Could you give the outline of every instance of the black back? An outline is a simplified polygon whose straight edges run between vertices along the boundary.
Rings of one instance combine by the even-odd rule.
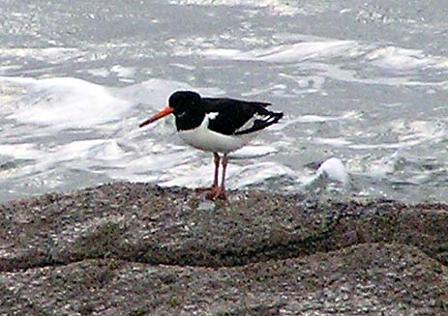
[[[176,126],[178,130],[188,130],[198,127],[204,119],[207,113],[215,113],[215,116],[210,118],[208,128],[213,131],[226,135],[239,135],[251,133],[265,128],[279,121],[284,114],[280,112],[273,112],[266,109],[270,103],[245,101],[227,98],[202,98],[196,93],[188,91],[178,91],[173,94],[169,100],[170,107],[174,109],[173,113],[176,118]]]
[[[214,118],[209,120],[209,129],[227,135],[239,135],[254,132],[262,129],[277,122],[283,115],[283,113],[277,113],[269,111],[265,107],[269,106],[269,103],[244,101],[226,98],[203,98],[203,103],[207,113],[217,112],[219,114]],[[251,124],[245,125],[251,120]]]

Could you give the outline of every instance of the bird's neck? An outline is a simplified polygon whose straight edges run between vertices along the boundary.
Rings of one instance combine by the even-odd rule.
[[[191,111],[187,111],[183,113],[176,115],[175,116],[175,122],[177,130],[180,131],[190,130],[199,127],[203,121],[205,117],[205,112],[200,110],[195,110]]]

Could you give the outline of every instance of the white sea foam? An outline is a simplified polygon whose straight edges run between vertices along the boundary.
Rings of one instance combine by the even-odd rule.
[[[346,146],[351,144],[351,142],[342,138],[329,138],[315,137],[317,138],[313,138],[313,142],[317,144],[329,145],[337,147]]]
[[[22,79],[16,78],[9,78],[1,77],[0,82],[10,82],[18,85],[22,83],[27,92],[17,104],[19,109],[7,117],[13,119],[22,123],[44,125],[57,129],[94,127],[101,124],[123,118],[126,112],[130,110],[132,104],[127,101],[116,97],[105,87],[74,78],[57,78],[36,80],[27,78]]]
[[[328,58],[341,56],[346,57],[350,57],[350,55],[359,54],[357,51],[357,43],[353,41],[329,40],[330,41],[308,42],[303,42],[279,47],[274,51],[261,51],[257,52],[256,60],[277,63],[286,63],[297,62],[306,60]]]
[[[18,58],[16,57],[31,59],[48,63],[53,64],[63,63],[64,62],[74,58],[78,58],[83,57],[85,53],[77,48],[63,47],[57,47],[35,48],[12,48],[8,47],[7,49],[0,49],[0,56],[5,57],[14,58]]]
[[[404,48],[392,46],[383,46],[350,40],[342,40],[323,38],[314,38],[290,44],[283,44],[247,50],[218,47],[201,47],[197,49],[189,49],[189,54],[198,54],[211,59],[216,59],[263,62],[277,64],[294,64],[300,69],[318,72],[321,79],[330,78],[341,81],[375,85],[380,84],[394,86],[429,86],[444,89],[448,86],[448,80],[421,81],[409,76],[409,72],[423,71],[427,69],[448,69],[448,57],[426,54],[422,50]],[[359,60],[364,66],[359,70],[348,68],[340,62],[334,62],[334,60],[345,62]],[[379,72],[365,73],[365,64],[380,71]],[[395,76],[387,76],[388,71],[396,72]],[[247,95],[257,95],[257,91],[247,93]],[[272,87],[264,88],[264,92],[272,90]],[[296,80],[299,85],[303,85],[297,76]],[[287,75],[291,80],[295,76]]]
[[[243,167],[234,168],[229,175],[229,185],[236,187],[242,187],[250,185],[263,183],[269,179],[287,177],[293,179],[297,178],[297,175],[295,171],[281,164],[274,162],[263,162],[250,165]]]
[[[391,131],[397,135],[398,142],[378,143],[356,143],[348,144],[349,147],[353,149],[393,149],[408,148],[430,142],[436,142],[445,138],[447,130],[445,124],[438,124],[437,122],[421,121],[420,120],[407,122],[402,120],[388,122]]]
[[[362,45],[354,41],[322,39],[321,41],[301,42],[293,44],[274,46],[266,48],[250,50],[245,52],[237,49],[217,48],[204,49],[198,52],[198,53],[211,58],[262,61],[272,63],[295,63],[307,60],[317,60],[335,57],[354,57],[362,54]]]
[[[134,77],[136,72],[136,68],[134,67],[126,67],[119,65],[113,65],[110,70],[115,73],[116,73],[118,77],[121,77],[130,78]]]
[[[428,69],[448,69],[448,57],[425,54],[418,50],[407,49],[389,46],[385,47],[360,42],[320,38],[308,41],[246,50],[215,47],[203,47],[196,49],[189,48],[188,55],[197,54],[213,59],[219,59],[235,61],[263,62],[267,63],[293,65],[299,69],[308,72],[319,73],[318,85],[303,90],[304,81],[300,81],[301,77],[288,75],[289,79],[295,80],[303,93],[315,92],[322,89],[322,84],[328,78],[344,82],[372,85],[399,86],[425,86],[437,89],[448,89],[448,80],[443,79],[428,81],[416,79],[408,74],[412,72],[416,72]],[[267,87],[260,87],[244,94],[250,96],[270,92],[276,94],[275,86],[271,85]],[[365,65],[360,69],[352,69],[344,64],[356,60]],[[366,65],[379,71],[365,73]],[[393,76],[388,75],[389,71],[397,73]],[[282,90],[282,95],[286,94]]]
[[[41,151],[36,148],[36,144],[24,143],[20,144],[0,144],[0,155],[2,155],[12,157],[16,159],[35,159],[41,155]]]
[[[335,116],[331,116],[311,114],[302,115],[294,118],[288,118],[284,119],[274,126],[270,127],[271,130],[281,130],[292,125],[298,124],[319,123],[344,120],[355,119],[359,117],[360,113],[353,111],[349,111],[341,115]]]
[[[360,174],[375,178],[386,178],[394,172],[396,168],[396,165],[402,155],[402,149],[401,149],[392,153],[392,154],[377,158],[368,156],[353,156],[350,163],[349,162],[350,169],[353,174]]]
[[[105,78],[109,76],[110,75],[110,71],[107,69],[103,67],[104,68],[86,69],[80,70],[77,72],[85,72],[94,76],[100,77],[104,77]]]
[[[213,59],[223,59],[240,60],[261,61],[271,63],[294,63],[308,61],[312,61],[327,60],[331,58],[337,58],[352,59],[361,57],[366,63],[383,69],[400,70],[413,70],[431,68],[448,69],[448,57],[427,54],[420,50],[416,49],[410,49],[392,46],[379,46],[351,40],[342,40],[322,38],[315,37],[315,38],[291,44],[285,44],[267,47],[251,49],[246,51],[238,49],[218,47],[208,48],[204,47],[200,50],[192,50],[197,53]]]
[[[420,50],[399,48],[401,47],[386,46],[376,49],[372,51],[365,56],[365,60],[376,66],[386,69],[405,71],[419,69],[424,69],[429,67],[434,68],[448,68],[448,57],[434,56],[424,53]]]
[[[200,5],[215,6],[219,5],[226,6],[235,6],[237,5],[258,8],[265,8],[269,9],[274,13],[285,15],[292,15],[302,11],[298,7],[294,6],[290,1],[280,0],[222,0],[171,0],[170,2],[174,4],[187,5]]]

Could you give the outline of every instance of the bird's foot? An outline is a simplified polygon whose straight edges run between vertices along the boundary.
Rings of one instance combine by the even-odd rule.
[[[212,187],[211,190],[207,193],[206,198],[210,200],[215,200],[219,199],[222,200],[226,200],[227,198],[227,196],[225,190],[218,186],[214,187]]]
[[[223,200],[227,200],[227,195],[225,190],[220,190],[220,191],[215,197],[215,199]]]

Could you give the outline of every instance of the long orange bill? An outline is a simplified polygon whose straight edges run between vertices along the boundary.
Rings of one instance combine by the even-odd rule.
[[[169,107],[166,107],[161,111],[143,122],[138,126],[141,127],[142,127],[147,125],[164,117],[174,112],[173,108]]]

